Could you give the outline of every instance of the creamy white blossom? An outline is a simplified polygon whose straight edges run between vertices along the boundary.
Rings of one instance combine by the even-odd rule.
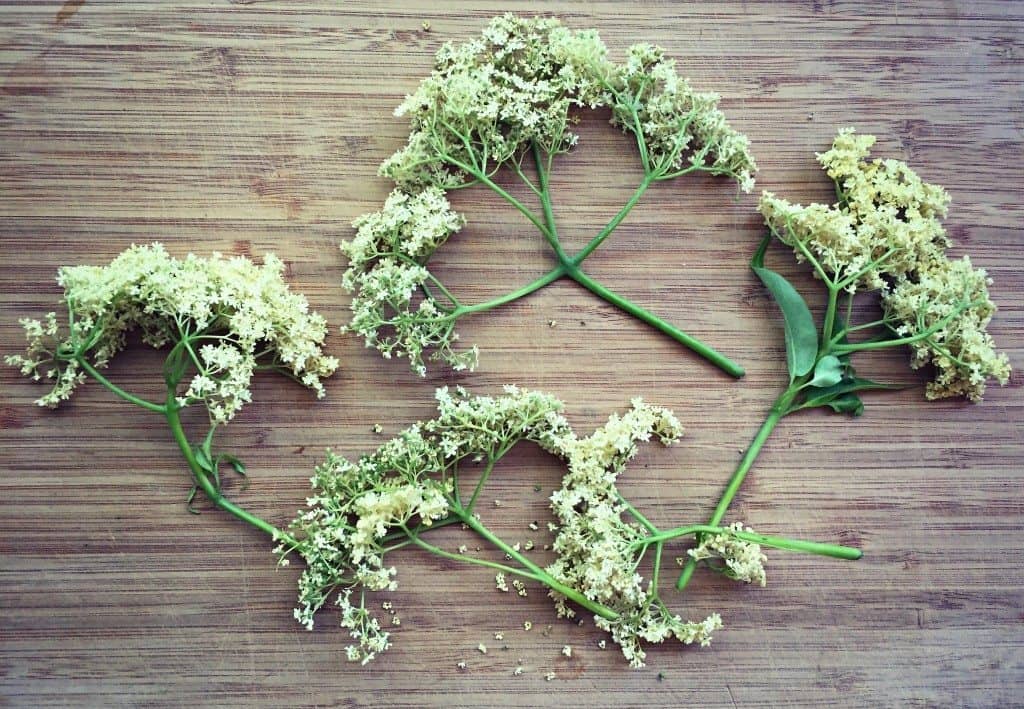
[[[73,266],[60,269],[58,279],[69,314],[69,334],[61,337],[54,313],[40,321],[23,319],[29,341],[27,354],[6,357],[7,362],[33,378],[54,381],[54,388],[37,403],[53,407],[70,396],[75,386],[85,380],[82,361],[101,369],[125,346],[127,334],[138,330],[145,342],[155,348],[174,343],[196,373],[179,399],[181,404],[203,401],[215,423],[228,422],[251,397],[249,383],[257,366],[265,365],[283,372],[324,396],[323,379],[336,371],[338,360],[323,353],[322,347],[327,331],[326,323],[301,294],[292,293],[282,278],[284,264],[272,254],[266,254],[261,267],[244,257],[171,257],[160,243],[130,247],[106,266]]]

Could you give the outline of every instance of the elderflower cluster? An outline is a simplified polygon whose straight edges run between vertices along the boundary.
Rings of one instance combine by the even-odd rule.
[[[444,361],[458,371],[476,367],[477,349],[456,350],[455,320],[465,312],[426,266],[431,254],[466,222],[447,202],[444,192],[488,178],[504,164],[518,168],[532,145],[550,157],[575,147],[578,136],[571,132],[573,108],[612,107],[612,123],[636,135],[652,177],[667,178],[690,166],[736,179],[744,191],[750,191],[756,167],[746,138],[730,127],[718,107],[716,94],[694,92],[659,48],[643,45],[631,47],[624,64],[610,62],[607,49],[595,30],[570,30],[553,18],[520,18],[508,13],[493,19],[478,38],[459,44],[446,43],[437,53],[433,72],[397,107],[396,114],[411,119],[408,143],[383,163],[379,172],[397,184],[381,209],[355,220],[356,237],[341,244],[350,264],[343,278],[344,287],[354,293],[350,331],[360,334],[385,357],[406,357],[421,376],[426,374],[424,359]]]
[[[702,166],[714,173],[733,176],[745,193],[752,190],[757,166],[749,150],[749,139],[729,126],[724,115],[716,106],[720,98],[717,94],[695,92],[686,80],[677,74],[674,60],[665,58],[662,48],[638,43],[629,48],[625,64],[615,67],[608,85],[612,98],[612,123],[642,138],[652,164],[667,173],[683,168],[687,163]]]
[[[762,197],[760,210],[769,225],[784,243],[794,247],[798,261],[806,261],[808,250],[833,280],[854,279],[847,288],[852,293],[859,288],[882,289],[890,279],[911,275],[920,265],[943,257],[949,241],[939,219],[946,217],[949,196],[941,187],[923,182],[904,162],[890,159],[865,160],[876,137],[857,135],[852,128],[840,130],[830,150],[816,157],[836,185],[838,201],[835,205],[810,204],[806,207],[786,201],[766,191]]]
[[[555,19],[519,18],[509,13],[493,19],[478,38],[456,46],[447,42],[437,53],[434,72],[396,109],[396,116],[410,116],[412,129],[407,145],[381,165],[381,174],[404,186],[438,185],[448,190],[469,180],[468,167],[490,172],[489,164],[499,165],[516,158],[523,148],[534,142],[550,153],[563,152],[576,143],[577,137],[568,130],[570,106],[600,105],[600,91],[582,58],[602,58],[607,51],[594,31],[570,32]]]
[[[682,436],[682,427],[669,410],[648,405],[636,398],[631,410],[622,416],[613,415],[605,425],[586,438],[565,437],[558,453],[567,460],[569,468],[560,488],[551,496],[551,506],[560,526],[552,547],[559,557],[545,570],[558,581],[613,610],[620,616],[612,621],[595,615],[596,625],[609,632],[632,666],[641,667],[646,655],[640,641],[661,642],[673,636],[684,643],[709,644],[713,631],[722,626],[717,613],[698,623],[684,621],[667,610],[653,587],[644,585],[644,578],[635,570],[641,551],[631,545],[646,536],[644,529],[622,517],[627,508],[616,487],[617,477],[637,451],[637,443],[655,436],[667,446]],[[571,617],[575,614],[561,594],[552,591],[559,617]]]
[[[202,400],[215,422],[228,422],[251,397],[249,383],[257,364],[266,364],[285,372],[323,397],[322,379],[334,373],[338,359],[324,355],[321,348],[328,329],[322,316],[310,310],[305,296],[291,292],[282,278],[284,263],[269,253],[260,267],[244,257],[225,258],[215,253],[210,259],[190,255],[180,260],[169,255],[161,244],[132,246],[106,266],[78,266],[61,268],[58,277],[68,309],[69,334],[61,339],[55,314],[49,314],[44,321],[22,320],[29,342],[26,354],[6,357],[7,362],[33,378],[54,381],[53,389],[36,403],[52,407],[69,398],[77,384],[83,382],[82,361],[101,369],[125,346],[127,334],[138,329],[144,342],[158,348],[174,342],[197,372],[179,402],[185,405]]]
[[[282,559],[293,550],[303,557],[307,565],[299,580],[299,604],[294,613],[297,621],[312,630],[315,615],[336,589],[394,590],[397,586],[395,568],[384,565],[388,533],[411,534],[417,527],[427,527],[448,516],[453,492],[451,473],[462,460],[499,456],[519,440],[531,440],[550,450],[558,448],[571,429],[561,413],[562,402],[550,396],[509,386],[502,397],[472,397],[461,387],[452,392],[445,388],[437,391],[438,417],[413,425],[354,463],[330,451],[311,479],[314,494],[307,499],[307,508],[290,524],[288,541],[283,539],[275,551]],[[366,630],[381,627],[371,623],[372,613],[362,608],[342,617],[342,623],[357,640],[375,636]],[[361,662],[383,648],[360,646],[352,651]],[[499,587],[505,582],[503,577],[495,580]]]
[[[766,580],[764,565],[767,559],[758,544],[739,539],[732,535],[723,533],[705,536],[698,545],[687,552],[694,561],[704,561],[711,568],[733,579],[765,586]],[[750,528],[744,529],[742,523],[733,523],[729,528],[736,531],[753,532]],[[714,560],[721,560],[725,566],[720,566],[710,563]]]
[[[683,642],[706,645],[722,621],[716,613],[695,624],[670,613],[651,586],[635,571],[641,552],[631,545],[645,537],[645,531],[622,518],[627,507],[616,489],[616,478],[636,452],[638,443],[655,437],[668,446],[683,434],[680,424],[670,411],[634,399],[632,409],[621,416],[615,415],[589,437],[578,438],[561,412],[563,403],[549,395],[508,386],[501,397],[471,396],[462,388],[437,390],[438,412],[436,418],[415,424],[355,463],[330,452],[311,480],[315,491],[275,551],[282,558],[295,550],[307,563],[299,581],[299,603],[294,616],[309,629],[313,627],[314,615],[335,591],[341,591],[342,623],[359,643],[349,650],[350,658],[364,662],[388,647],[389,638],[368,608],[350,604],[356,590],[396,589],[396,570],[383,562],[390,548],[398,542],[417,541],[420,531],[454,515],[465,515],[454,484],[460,462],[486,460],[493,463],[519,441],[530,441],[567,462],[568,471],[550,501],[559,523],[553,549],[558,557],[545,571],[559,582],[617,614],[613,622],[597,616],[597,625],[610,633],[632,665],[641,667],[645,656],[641,641],[659,642],[673,636]],[[525,585],[498,572],[494,586],[507,593],[512,585],[520,595],[525,595]],[[574,615],[563,595],[552,591],[559,616]]]
[[[936,367],[936,379],[925,390],[929,399],[963,395],[973,401],[980,401],[989,377],[1005,385],[1010,369],[1006,354],[997,353],[986,328],[996,308],[987,295],[990,282],[983,269],[972,269],[969,259],[950,260],[946,252],[951,244],[940,221],[946,215],[949,197],[943,188],[923,182],[904,162],[890,159],[867,159],[876,138],[846,129],[840,130],[830,150],[817,156],[819,161],[835,183],[838,200],[834,205],[811,204],[805,207],[764,192],[759,209],[774,234],[794,248],[798,261],[813,261],[818,275],[843,285],[851,294],[859,290],[880,290],[887,324],[902,337],[919,335],[923,338],[912,344],[912,366],[916,368],[930,363]]]
[[[351,306],[353,317],[345,330],[363,335],[367,347],[376,347],[386,358],[406,356],[417,373],[425,375],[424,352],[433,348],[430,359],[443,359],[456,370],[473,369],[477,361],[476,347],[458,353],[451,347],[458,337],[454,330],[455,318],[450,307],[435,298],[430,288],[433,280],[425,264],[432,253],[463,225],[464,219],[453,211],[442,190],[430,187],[416,193],[410,193],[398,188],[391,193],[380,211],[363,215],[355,221],[356,235],[351,241],[342,242],[341,249],[350,262],[342,280],[344,289],[355,293]]]
[[[935,379],[926,386],[926,396],[930,399],[958,396],[964,396],[973,401],[981,401],[989,377],[1005,385],[1009,379],[1010,367],[1007,355],[996,351],[994,342],[986,327],[997,308],[989,298],[987,286],[992,284],[984,269],[974,269],[968,256],[958,260],[937,260],[917,272],[914,278],[901,280],[883,292],[882,301],[887,316],[899,323],[894,329],[899,336],[912,336],[946,323],[928,337],[911,344],[911,366],[916,369],[930,363],[935,369]]]

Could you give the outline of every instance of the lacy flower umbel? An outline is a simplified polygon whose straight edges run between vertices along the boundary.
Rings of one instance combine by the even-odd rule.
[[[285,265],[272,254],[267,254],[261,267],[242,257],[201,258],[190,254],[182,260],[170,256],[160,244],[130,247],[106,266],[61,267],[57,280],[64,289],[69,331],[62,337],[53,312],[42,321],[22,319],[30,343],[26,354],[6,357],[7,364],[18,366],[25,375],[55,383],[52,390],[37,401],[41,405],[53,407],[67,399],[88,374],[96,375],[125,346],[128,333],[139,331],[145,343],[157,348],[173,343],[172,353],[194,372],[185,391],[174,397],[180,407],[203,402],[214,423],[227,423],[251,397],[249,383],[256,368],[279,370],[323,396],[322,380],[337,369],[338,359],[324,355],[321,348],[327,332],[325,320],[310,309],[304,296],[291,293],[281,277]]]
[[[783,315],[789,384],[776,400],[728,484],[708,523],[720,524],[765,441],[782,418],[802,410],[823,407],[857,416],[865,409],[859,392],[892,387],[858,376],[850,360],[857,352],[904,346],[911,348],[913,369],[931,364],[936,377],[924,389],[928,399],[961,396],[980,402],[989,378],[1005,385],[1011,372],[1006,354],[998,353],[986,328],[996,308],[987,294],[990,281],[982,269],[974,269],[967,255],[956,261],[946,257],[950,242],[940,220],[946,216],[949,197],[943,188],[924,182],[907,164],[893,159],[867,159],[875,137],[857,135],[852,128],[840,130],[831,148],[817,158],[835,185],[837,203],[801,206],[765,192],[759,205],[769,230],[750,264],[780,306]],[[803,297],[781,275],[764,267],[765,253],[773,236],[793,249],[798,261],[810,263],[828,291],[820,332]],[[852,323],[854,296],[871,291],[879,292],[883,317],[870,323]],[[694,551],[676,585],[682,590],[705,551]],[[722,570],[736,578],[759,579],[728,560]],[[711,542],[704,536],[698,550],[711,551]],[[878,334],[865,338],[864,333],[873,329]]]
[[[356,642],[347,649],[349,659],[367,663],[391,645],[391,632],[367,606],[367,592],[398,589],[398,571],[384,560],[390,552],[412,544],[454,562],[477,564],[496,571],[494,582],[498,592],[527,595],[527,581],[546,587],[560,617],[573,618],[580,608],[593,614],[597,626],[609,632],[632,666],[642,666],[645,655],[641,642],[660,642],[673,637],[683,643],[707,645],[722,622],[717,612],[698,622],[684,620],[668,608],[658,591],[664,546],[676,539],[699,534],[711,535],[700,548],[709,550],[703,559],[723,561],[707,566],[733,578],[764,583],[762,544],[846,559],[860,558],[858,549],[763,536],[737,525],[722,527],[699,525],[661,531],[619,493],[615,483],[641,442],[656,438],[668,446],[683,433],[673,413],[637,399],[626,414],[613,416],[590,436],[578,438],[562,414],[562,402],[548,395],[507,386],[502,397],[469,396],[464,390],[438,389],[438,417],[408,428],[374,452],[354,462],[330,453],[311,480],[315,491],[288,531],[278,533],[281,560],[296,551],[307,563],[299,582],[299,604],[294,616],[309,629],[313,627],[315,613],[336,593],[342,622]],[[530,558],[533,545],[507,544],[488,527],[478,511],[483,492],[497,462],[519,441],[532,441],[568,465],[560,487],[551,496],[555,561],[544,568]],[[468,544],[449,551],[426,541],[432,530],[457,522],[505,555],[504,563],[470,554]],[[649,551],[653,556],[651,579],[645,579],[637,569]]]
[[[923,182],[904,162],[888,159],[866,160],[875,136],[858,136],[851,128],[840,131],[831,149],[817,157],[836,186],[838,201],[833,207],[814,203],[804,208],[765,192],[760,207],[773,234],[796,250],[798,260],[812,262],[818,277],[850,294],[866,290],[880,290],[884,316],[877,324],[900,336],[894,344],[908,344],[913,351],[912,367],[933,364],[937,377],[925,390],[929,399],[961,396],[980,402],[988,378],[1006,384],[1010,370],[1006,355],[995,351],[994,341],[985,330],[995,310],[986,288],[991,283],[983,269],[974,269],[968,257],[951,261],[945,252],[951,244],[939,220],[946,216],[949,196],[941,187]]]
[[[652,184],[700,171],[734,179],[743,191],[751,191],[756,167],[746,137],[732,129],[717,106],[717,94],[696,92],[659,48],[644,44],[631,46],[623,63],[610,62],[607,49],[593,30],[571,31],[553,19],[524,19],[508,15],[494,19],[480,37],[460,45],[446,44],[437,53],[434,70],[395,112],[410,119],[411,131],[407,144],[384,162],[379,171],[397,184],[381,210],[355,220],[356,236],[341,244],[350,264],[341,282],[353,294],[350,329],[387,357],[406,357],[415,371],[424,376],[427,360],[441,360],[457,370],[476,367],[477,348],[457,349],[456,320],[519,299],[561,278],[570,278],[606,301],[662,331],[734,376],[742,376],[742,367],[590,277],[580,268],[587,257],[610,235]],[[492,301],[467,305],[445,287],[427,266],[432,254],[466,222],[452,210],[445,192],[478,184],[493,190],[535,227],[552,248],[557,264],[545,275]],[[560,242],[549,182],[554,159],[576,146],[574,110],[610,107],[612,123],[634,139],[644,176],[630,200],[578,254],[568,255]],[[500,169],[510,170],[523,184],[532,207],[491,179]]]
[[[272,254],[265,255],[262,267],[243,257],[171,257],[160,244],[130,247],[106,266],[68,266],[58,271],[68,315],[68,334],[62,335],[54,312],[40,321],[23,319],[29,342],[27,353],[6,357],[6,361],[34,379],[52,383],[52,389],[36,402],[52,408],[70,397],[76,386],[90,377],[130,403],[164,416],[188,465],[194,484],[189,502],[201,488],[214,504],[272,535],[275,527],[230,503],[221,493],[220,468],[225,462],[243,475],[246,467],[234,454],[213,452],[215,428],[230,421],[251,398],[250,381],[256,370],[277,371],[315,391],[318,397],[325,395],[322,380],[336,371],[338,360],[322,352],[327,326],[321,315],[311,311],[305,296],[291,292],[281,276],[285,265]],[[137,330],[145,343],[157,348],[170,347],[162,369],[167,397],[160,403],[128,393],[100,372],[126,344],[127,335]],[[207,410],[210,426],[204,437],[191,442],[183,428],[180,410],[199,403]]]

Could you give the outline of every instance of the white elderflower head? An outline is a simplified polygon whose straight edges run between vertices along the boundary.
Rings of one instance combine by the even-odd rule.
[[[475,369],[478,353],[475,347],[457,353],[453,347],[459,336],[454,331],[455,319],[451,305],[437,300],[431,290],[434,280],[425,264],[433,252],[464,224],[464,219],[452,210],[442,191],[435,187],[429,187],[413,195],[398,188],[390,194],[382,210],[361,216],[353,224],[357,231],[354,238],[340,245],[350,262],[342,278],[343,288],[355,294],[351,304],[352,318],[345,330],[362,334],[368,347],[376,347],[386,358],[407,356],[413,369],[425,376],[424,358],[447,361],[455,370]]]
[[[299,604],[294,617],[311,629],[315,613],[336,589],[395,590],[396,568],[384,565],[388,533],[432,525],[448,516],[452,491],[450,473],[461,461],[501,455],[519,440],[531,440],[550,450],[563,449],[572,432],[560,412],[563,404],[552,396],[508,386],[500,397],[472,397],[461,388],[437,390],[439,415],[430,421],[413,425],[354,463],[329,451],[311,479],[314,491],[289,529],[295,545],[281,545],[274,551],[281,557],[295,550],[307,563],[299,581]],[[360,662],[381,650],[359,646],[351,652]],[[494,577],[497,589],[508,591],[509,583],[501,572]],[[527,591],[518,578],[512,582],[522,596]],[[363,616],[353,611],[351,617],[363,622]]]
[[[888,280],[912,273],[922,265],[943,257],[949,241],[940,221],[946,215],[949,196],[941,187],[923,182],[903,161],[877,159],[867,162],[868,149],[876,142],[874,136],[858,136],[851,127],[839,131],[831,150],[818,155],[819,161],[836,184],[838,201],[834,206],[793,204],[770,193],[764,193],[759,208],[767,223],[783,242],[793,246],[799,261],[806,260],[805,249],[815,257],[830,277],[839,280],[859,275],[848,287],[850,293],[862,288],[873,290],[883,288]]]
[[[950,261],[945,250],[951,245],[939,220],[946,216],[949,196],[941,187],[923,182],[905,163],[894,160],[866,160],[875,137],[857,135],[852,128],[840,130],[831,149],[817,157],[836,185],[838,201],[835,205],[796,205],[765,192],[759,207],[773,233],[795,249],[798,260],[817,260],[816,271],[839,284],[847,281],[847,291],[880,290],[886,324],[901,337],[921,337],[911,344],[913,369],[930,364],[937,370],[935,380],[926,387],[928,399],[959,396],[980,402],[989,378],[1005,385],[1011,371],[1006,354],[998,353],[986,328],[996,309],[987,292],[991,283],[983,269],[974,269],[968,257]]]
[[[533,141],[551,153],[565,152],[577,141],[569,129],[569,108],[574,105],[598,106],[604,102],[604,92],[594,78],[592,69],[602,65],[606,51],[595,31],[571,32],[553,18],[520,18],[509,13],[493,19],[478,38],[457,46],[447,42],[437,53],[434,71],[396,110],[396,115],[411,117],[412,131],[407,144],[381,166],[381,173],[403,186],[418,187],[433,185],[448,189],[467,181],[466,167],[472,167],[488,173],[495,167],[514,158]]]
[[[248,384],[257,365],[267,365],[286,373],[323,396],[322,378],[332,375],[338,365],[337,359],[323,355],[322,346],[327,330],[323,317],[311,311],[304,296],[290,292],[282,277],[284,264],[272,254],[266,254],[262,267],[243,257],[198,257],[191,254],[180,260],[169,255],[160,244],[132,246],[106,266],[78,266],[61,268],[58,277],[69,312],[69,334],[61,340],[53,313],[43,321],[23,320],[29,340],[28,353],[5,358],[8,364],[20,367],[25,375],[55,381],[54,389],[37,402],[51,407],[68,398],[76,385],[84,380],[78,356],[102,368],[125,344],[127,333],[139,329],[145,342],[155,347],[188,339],[189,364],[197,373],[179,402],[203,401],[215,423],[228,422],[251,397]]]
[[[666,58],[661,48],[645,44],[637,44],[629,48],[625,64],[617,66],[611,78],[612,122],[625,130],[641,133],[652,163],[670,173],[691,164],[702,165],[715,173],[732,176],[746,193],[751,190],[757,166],[749,150],[749,139],[729,126],[724,115],[717,107],[719,96],[713,93],[700,93],[693,90],[687,80],[677,74],[674,60]]]
[[[711,568],[733,579],[765,586],[766,580],[764,565],[767,559],[758,544],[743,540],[729,534],[723,533],[705,536],[698,546],[688,551],[689,556],[696,561],[703,561]],[[748,528],[744,529],[742,523],[734,523],[728,528],[738,531],[753,532]],[[722,560],[724,566],[711,562],[714,560]]]
[[[960,260],[938,260],[883,292],[882,301],[886,314],[894,320],[896,333],[901,336],[911,336],[925,332],[945,322],[946,324],[929,336],[912,344],[911,366],[915,369],[931,363],[935,370],[935,380],[926,386],[926,396],[930,399],[964,396],[973,401],[980,401],[990,377],[1005,386],[1009,378],[1010,367],[1007,355],[996,351],[994,342],[986,328],[997,308],[989,298],[987,286],[992,283],[983,269],[974,269],[969,258],[965,256]]]
[[[621,416],[613,415],[605,425],[586,438],[564,438],[556,453],[567,459],[569,468],[560,488],[551,497],[551,507],[560,524],[553,547],[559,557],[545,570],[560,582],[615,611],[620,617],[614,622],[595,615],[595,624],[610,633],[632,665],[642,667],[644,655],[640,641],[659,642],[673,636],[684,642],[709,643],[711,632],[721,625],[717,615],[701,623],[689,623],[670,613],[636,569],[641,551],[631,545],[646,535],[645,530],[622,516],[627,509],[616,487],[617,477],[637,451],[637,443],[656,436],[665,446],[675,442],[682,434],[682,427],[671,411],[634,399],[632,410]],[[560,593],[550,592],[560,617],[573,617],[574,612]]]

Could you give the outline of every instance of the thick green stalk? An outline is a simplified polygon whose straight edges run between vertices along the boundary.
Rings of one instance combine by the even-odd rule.
[[[745,369],[714,349],[660,318],[609,289],[577,268],[566,273],[575,281],[603,299],[667,335],[704,358],[730,375],[738,378],[744,376]]]
[[[268,522],[235,505],[224,497],[212,482],[204,469],[199,463],[184,431],[179,414],[179,408],[173,388],[169,388],[165,410],[165,415],[173,436],[188,464],[196,483],[216,506],[270,535],[274,541],[281,541],[291,546],[296,546],[298,541]]]
[[[804,380],[802,378],[791,384],[776,400],[767,417],[758,430],[735,471],[730,479],[720,500],[708,522],[709,526],[719,526],[726,512],[765,443],[780,420],[787,412]],[[696,568],[696,562],[691,558],[684,567],[676,585],[677,590],[682,590],[689,582]]]

